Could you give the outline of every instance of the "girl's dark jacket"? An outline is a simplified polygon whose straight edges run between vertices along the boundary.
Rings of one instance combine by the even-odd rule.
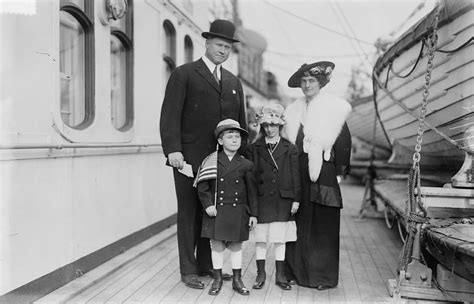
[[[254,163],[254,173],[257,181],[258,189],[258,205],[259,215],[258,222],[263,223],[280,222],[289,221],[294,219],[290,212],[293,201],[300,202],[301,198],[301,191],[298,155],[296,147],[285,139],[281,138],[279,143],[273,152],[273,160],[266,146],[264,137],[263,136],[252,144],[246,152],[246,157]]]
[[[257,205],[256,184],[252,171],[253,166],[252,162],[237,154],[230,161],[224,152],[218,152],[217,171],[217,217],[211,217],[204,211],[201,236],[207,238],[225,241],[244,241],[249,239],[249,216],[258,217]],[[202,204],[204,210],[213,205],[216,188],[216,180],[207,180],[199,182],[197,186],[199,198]]]

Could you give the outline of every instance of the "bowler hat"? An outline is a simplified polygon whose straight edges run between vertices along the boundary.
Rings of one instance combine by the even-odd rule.
[[[232,22],[222,19],[217,19],[211,23],[209,32],[204,32],[201,34],[204,38],[209,39],[215,37],[221,38],[226,40],[230,40],[232,42],[239,42],[239,40],[235,39],[234,40],[235,26]]]
[[[328,61],[321,61],[310,64],[304,64],[292,75],[288,81],[288,86],[293,88],[300,87],[300,79],[304,76],[324,76],[327,80],[324,85],[328,82],[331,76],[332,71],[335,67],[335,63]]]
[[[220,133],[226,130],[237,130],[244,134],[244,135],[248,135],[248,133],[245,129],[241,128],[239,122],[236,121],[232,119],[224,119],[217,124],[215,131],[215,137],[218,138]]]

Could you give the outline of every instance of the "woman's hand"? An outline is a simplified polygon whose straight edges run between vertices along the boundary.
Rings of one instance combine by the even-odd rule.
[[[337,176],[337,180],[338,184],[340,184],[342,180],[342,176],[338,175]]]
[[[296,214],[299,208],[299,202],[293,202],[292,204],[291,211],[291,215],[292,215]]]
[[[207,214],[211,217],[215,217],[217,214],[217,210],[215,206],[210,206],[205,209],[205,210]]]
[[[252,230],[256,227],[257,223],[257,218],[253,216],[251,216],[249,220],[249,224],[250,230]]]

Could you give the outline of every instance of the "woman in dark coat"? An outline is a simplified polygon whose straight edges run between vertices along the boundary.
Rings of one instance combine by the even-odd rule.
[[[305,96],[289,105],[285,112],[287,123],[283,129],[282,135],[298,147],[302,190],[302,197],[298,213],[296,214],[297,238],[296,242],[287,243],[286,258],[286,274],[288,279],[302,286],[316,288],[320,290],[336,287],[338,283],[339,258],[340,209],[342,208],[342,198],[339,186],[340,176],[347,173],[350,165],[351,137],[345,120],[352,109],[346,100],[319,91],[329,82],[334,66],[333,62],[323,61],[310,64],[305,64],[292,75],[288,82],[289,87],[300,87]]]

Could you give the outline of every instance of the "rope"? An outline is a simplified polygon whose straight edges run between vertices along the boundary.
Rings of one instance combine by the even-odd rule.
[[[396,77],[401,78],[406,78],[412,74],[416,68],[418,64],[423,56],[423,53],[425,42],[424,38],[421,44],[420,51],[415,63],[410,71],[405,75],[403,75],[403,76],[393,70],[393,62],[390,63],[390,67],[389,69]],[[387,81],[388,79],[388,72],[387,74]]]
[[[462,49],[468,45],[471,41],[474,41],[474,36],[470,36],[472,37],[464,43],[462,45],[455,49],[451,50],[444,50],[436,49],[436,52],[445,53],[454,53]]]
[[[374,80],[378,85],[390,99],[398,105],[407,113],[413,117],[418,119],[417,115],[404,104],[400,101],[395,98],[392,93],[385,88],[378,77],[374,74],[373,77]],[[467,151],[467,147],[465,147],[455,141],[448,136],[437,128],[429,123],[428,121],[424,121],[424,124],[441,137],[445,140],[450,143],[456,147],[460,150]],[[382,126],[384,125],[381,122]]]
[[[373,86],[373,95],[374,107],[376,115],[382,130],[385,138],[391,150],[393,149],[393,146],[391,142],[387,132],[383,123],[381,119],[378,107],[376,96],[377,87],[375,79],[377,79],[377,78],[373,72],[373,82],[372,80]]]

